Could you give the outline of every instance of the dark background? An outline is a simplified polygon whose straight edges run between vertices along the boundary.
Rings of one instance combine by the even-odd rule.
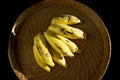
[[[18,79],[12,70],[12,69],[9,63],[7,50],[8,48],[8,44],[9,34],[11,31],[13,25],[15,21],[20,14],[22,12],[27,8],[36,3],[42,0],[14,0],[16,1],[12,0],[1,0],[0,3],[0,12],[1,10],[0,15],[0,80],[18,80]],[[110,0],[78,0],[82,3],[90,7],[91,8],[98,14],[105,24],[107,28],[110,35],[111,41],[112,43],[113,39],[112,37],[113,23],[113,13],[112,13],[114,9],[113,7],[114,3]],[[111,60],[107,70],[102,80],[113,80],[112,71],[113,57],[112,59],[113,53],[113,52],[112,50],[111,56]]]

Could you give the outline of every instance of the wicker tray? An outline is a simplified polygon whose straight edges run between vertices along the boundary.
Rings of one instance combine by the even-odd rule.
[[[17,76],[20,80],[98,80],[102,78],[108,66],[109,60],[110,60],[111,50],[111,44],[108,32],[104,24],[98,15],[92,10],[88,7],[87,6],[75,1],[71,0],[45,0],[34,5],[24,11],[17,19],[15,23],[11,32],[10,36],[8,53],[11,66]],[[75,54],[75,58],[66,58],[68,63],[69,67],[66,69],[56,64],[56,66],[51,69],[53,70],[49,73],[39,67],[35,61],[33,54],[32,48],[33,44],[33,38],[37,33],[45,31],[53,17],[61,15],[62,14],[71,14],[76,16],[81,19],[84,23],[82,24],[83,25],[79,24],[73,26],[82,29],[86,34],[87,32],[87,39],[85,40],[74,40],[74,41],[83,52],[80,54]]]

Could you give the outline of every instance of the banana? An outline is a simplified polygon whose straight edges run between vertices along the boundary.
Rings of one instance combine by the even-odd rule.
[[[47,64],[52,67],[55,66],[54,61],[53,63],[52,57],[48,49],[47,50],[47,46],[43,35],[41,34],[39,34],[35,36],[34,39],[34,46],[35,44],[39,53],[42,57],[46,64]]]
[[[70,25],[80,23],[82,23],[82,21],[78,18],[76,16],[72,15],[64,14],[66,15],[60,15],[62,16],[52,18],[50,25],[49,25],[47,30],[45,32],[37,34],[34,38],[34,42],[33,49],[34,57],[36,61],[36,62],[40,67],[49,72],[51,71],[51,68],[49,67],[54,67],[56,63],[64,67],[65,68],[69,67],[68,66],[67,62],[66,64],[65,56],[74,57],[74,54],[72,53],[81,53],[81,51],[75,43],[71,40],[69,39],[86,39],[86,35],[81,29],[72,27],[73,26],[68,26]],[[48,45],[46,42],[46,41],[49,43]],[[48,49],[49,47],[49,51]]]
[[[52,32],[48,30],[44,32],[44,35],[46,39],[50,45],[55,51],[56,49],[56,53],[57,52],[61,55],[73,57],[74,55],[66,44],[62,41],[53,35],[52,36]]]
[[[50,72],[51,69],[50,68],[45,62],[42,57],[39,53],[37,49],[36,45],[33,45],[33,51],[35,59],[38,65],[45,70],[49,72]]]
[[[67,68],[68,64],[67,66],[66,61],[63,55],[61,55],[55,51],[52,47],[49,47],[50,52],[54,61],[65,68]]]
[[[76,44],[72,41],[62,36],[58,35],[56,35],[58,38],[68,45],[68,46],[73,53],[77,52],[78,50],[78,48]]]
[[[63,36],[67,38],[74,39],[85,39],[86,37],[86,35],[81,29],[72,27],[64,24],[52,24],[47,28],[50,30],[54,32],[59,35]]]
[[[59,17],[54,17],[51,21],[52,24],[63,24],[70,25],[74,24],[81,23],[81,20],[75,16],[74,15],[70,15],[64,14],[66,15],[62,15]]]

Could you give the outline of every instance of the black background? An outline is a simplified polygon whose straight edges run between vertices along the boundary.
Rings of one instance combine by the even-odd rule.
[[[14,0],[16,1],[12,0],[1,0],[0,3],[0,12],[1,10],[0,15],[0,65],[1,63],[0,68],[0,80],[18,80],[18,79],[12,70],[12,69],[9,63],[7,50],[8,48],[8,43],[9,35],[11,31],[13,25],[15,21],[20,14],[22,12],[27,8],[36,3],[42,0]],[[112,38],[113,22],[113,13],[112,13],[114,9],[111,5],[115,4],[110,0],[79,0],[79,1],[93,9],[100,17],[102,19],[106,26],[110,35],[111,41],[112,43],[113,38]],[[112,50],[111,56],[111,60],[107,70],[102,80],[113,80],[112,71],[113,57],[112,59],[113,53],[113,52]]]

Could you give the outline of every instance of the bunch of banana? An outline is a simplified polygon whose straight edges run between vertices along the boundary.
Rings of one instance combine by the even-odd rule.
[[[37,34],[34,38],[34,42],[33,49],[35,59],[39,66],[49,72],[50,72],[50,67],[54,67],[55,65],[54,61],[55,62],[64,67],[64,68],[68,68],[66,67],[68,66],[65,59],[65,56],[74,57],[74,53],[78,52],[80,51],[77,45],[71,40],[69,39],[86,39],[86,35],[81,29],[72,27],[73,26],[68,26],[70,25],[80,23],[82,23],[81,20],[76,17],[72,15],[68,15],[66,14],[64,15],[63,15],[59,17],[55,17],[51,20],[51,24],[49,25],[47,30],[41,34],[42,33]]]

